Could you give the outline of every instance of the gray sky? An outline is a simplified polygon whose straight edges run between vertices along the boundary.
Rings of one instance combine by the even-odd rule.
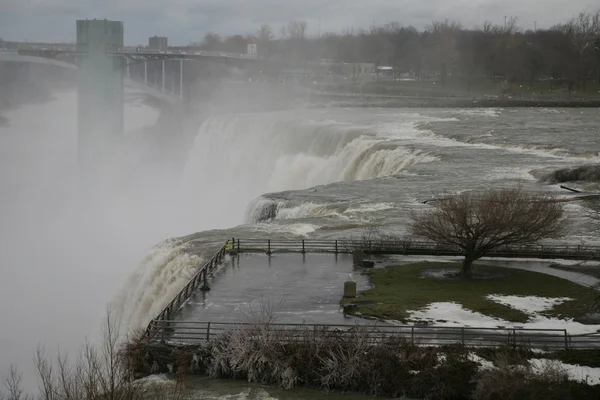
[[[598,0],[377,0],[0,0],[0,37],[10,40],[49,41],[75,41],[75,19],[95,18],[125,21],[126,44],[145,44],[148,37],[156,34],[168,36],[171,44],[187,44],[201,39],[206,32],[213,31],[223,35],[255,32],[262,23],[270,23],[278,33],[281,26],[291,19],[306,20],[309,26],[309,33],[316,35],[320,18],[322,31],[338,32],[350,27],[367,27],[373,24],[380,25],[393,21],[422,28],[433,20],[446,18],[458,20],[467,26],[477,25],[486,20],[502,24],[505,15],[518,17],[520,25],[532,29],[536,20],[540,28],[565,20],[582,11],[593,11],[600,8]]]

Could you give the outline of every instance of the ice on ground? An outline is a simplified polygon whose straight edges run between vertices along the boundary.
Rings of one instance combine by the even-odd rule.
[[[498,295],[492,295],[486,295],[487,299],[505,305],[509,306],[515,309],[531,315],[551,309],[555,306],[571,300],[571,298],[563,297],[565,298],[552,298],[533,296],[520,296]]]
[[[570,380],[582,382],[591,385],[600,385],[600,368],[595,368],[583,366],[562,363],[562,361],[546,359],[530,359],[529,362],[534,373],[541,373],[551,367],[555,366],[565,370],[568,374]]]
[[[587,325],[576,322],[571,319],[562,319],[550,318],[539,315],[535,315],[526,323],[514,323],[498,318],[491,317],[474,311],[463,308],[460,304],[452,302],[439,302],[430,304],[421,310],[409,311],[410,319],[414,321],[428,321],[432,326],[453,327],[500,328],[553,329],[567,330],[569,334],[588,334],[600,331],[600,325]]]

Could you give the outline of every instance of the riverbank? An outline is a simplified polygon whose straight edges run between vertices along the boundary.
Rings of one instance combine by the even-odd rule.
[[[549,99],[494,99],[463,97],[436,97],[426,96],[422,97],[400,96],[389,96],[350,94],[326,94],[317,96],[325,100],[329,101],[340,107],[357,107],[366,108],[370,107],[389,108],[600,108],[600,99],[571,99],[567,98]]]

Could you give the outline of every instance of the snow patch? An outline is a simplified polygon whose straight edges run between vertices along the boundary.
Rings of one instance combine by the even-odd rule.
[[[552,298],[533,296],[520,296],[498,295],[487,295],[487,299],[510,307],[528,314],[534,314],[552,309],[555,306],[574,299],[564,297],[566,298]]]
[[[507,325],[506,321],[488,316],[463,308],[460,304],[453,302],[439,302],[430,304],[426,307],[417,311],[409,311],[411,320],[425,320],[437,326],[441,326],[460,327],[465,326],[487,328],[495,328]]]
[[[408,311],[412,320],[426,321],[434,326],[457,327],[496,328],[515,328],[567,330],[569,334],[588,334],[600,331],[600,325],[587,325],[576,322],[571,319],[562,319],[550,318],[539,315],[534,315],[528,323],[514,323],[497,318],[492,317],[463,308],[460,304],[452,302],[439,302],[437,303],[432,303],[420,310],[414,311]],[[562,334],[562,332],[554,332],[557,334]]]
[[[600,385],[600,368],[595,368],[570,364],[566,364],[558,360],[542,359],[530,359],[529,362],[534,373],[542,373],[550,367],[554,367],[555,366],[566,371],[570,380],[582,382],[592,386],[596,385]]]
[[[478,369],[480,370],[478,371],[483,371],[496,369],[494,363],[483,358],[472,352],[470,352],[467,357],[468,359],[469,360],[479,365]]]

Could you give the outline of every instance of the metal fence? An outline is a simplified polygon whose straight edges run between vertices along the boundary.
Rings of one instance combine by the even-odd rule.
[[[150,336],[154,334],[154,327],[153,323],[156,321],[170,320],[179,309],[199,288],[208,289],[208,276],[222,261],[226,253],[227,243],[220,248],[198,271],[191,279],[185,287],[180,290],[180,291],[154,319],[147,328],[146,334]]]
[[[164,320],[151,322],[153,335],[151,339],[155,342],[161,342],[177,345],[195,345],[217,339],[228,332],[243,331],[245,336],[284,343],[295,342],[307,342],[333,340],[367,340],[371,345],[392,339],[402,339],[414,345],[427,346],[437,346],[459,344],[468,347],[488,347],[507,346],[554,350],[577,348],[581,349],[600,348],[600,335],[578,336],[570,336],[566,330],[556,329],[485,328],[469,327],[446,327],[403,325],[399,326],[385,325],[320,325],[298,324],[260,324],[184,321],[171,321]]]
[[[146,332],[148,337],[168,336],[170,341],[185,340],[197,340],[202,335],[197,333],[199,329],[206,329],[206,336],[210,341],[211,331],[211,323],[199,323],[209,325],[193,325],[189,328],[181,329],[189,322],[173,321],[175,314],[198,288],[208,288],[208,275],[216,269],[228,252],[259,252],[269,254],[278,252],[307,253],[350,253],[357,249],[361,249],[368,254],[438,255],[443,256],[461,256],[461,250],[433,243],[404,240],[300,240],[238,239],[233,238],[225,243],[198,271],[187,284],[148,325]],[[410,329],[411,340],[432,340],[443,343],[446,332],[456,340],[457,329],[462,329],[460,343],[467,344],[478,340],[482,343],[508,339],[513,333],[513,340],[524,341],[532,334],[518,333],[535,331],[536,345],[542,345],[547,335],[539,332],[553,332],[547,339],[556,345],[556,330],[499,329],[475,328],[446,328],[405,326]],[[585,259],[600,259],[600,247],[592,246],[552,246],[538,245],[536,246],[514,246],[499,248],[486,255],[494,257],[545,258]],[[593,336],[569,336],[566,331],[559,331],[564,335],[563,347],[588,346],[591,341],[600,340]],[[468,338],[474,332],[487,332],[482,339]],[[224,323],[213,323],[212,327],[229,326]],[[502,333],[500,338],[495,334],[490,337],[490,331]],[[377,327],[377,331],[384,330],[389,328]],[[397,330],[402,327],[393,327]]]
[[[409,239],[389,240],[316,240],[312,239],[296,240],[242,239],[234,239],[227,242],[228,250],[240,252],[258,252],[270,254],[280,252],[315,253],[350,253],[357,249],[361,249],[368,254],[430,255],[441,256],[463,256],[462,250],[456,247],[442,245],[432,242],[414,241]],[[486,253],[486,257],[529,258],[553,258],[587,260],[600,260],[600,246],[568,245],[530,245],[528,246],[506,246],[498,248]]]

